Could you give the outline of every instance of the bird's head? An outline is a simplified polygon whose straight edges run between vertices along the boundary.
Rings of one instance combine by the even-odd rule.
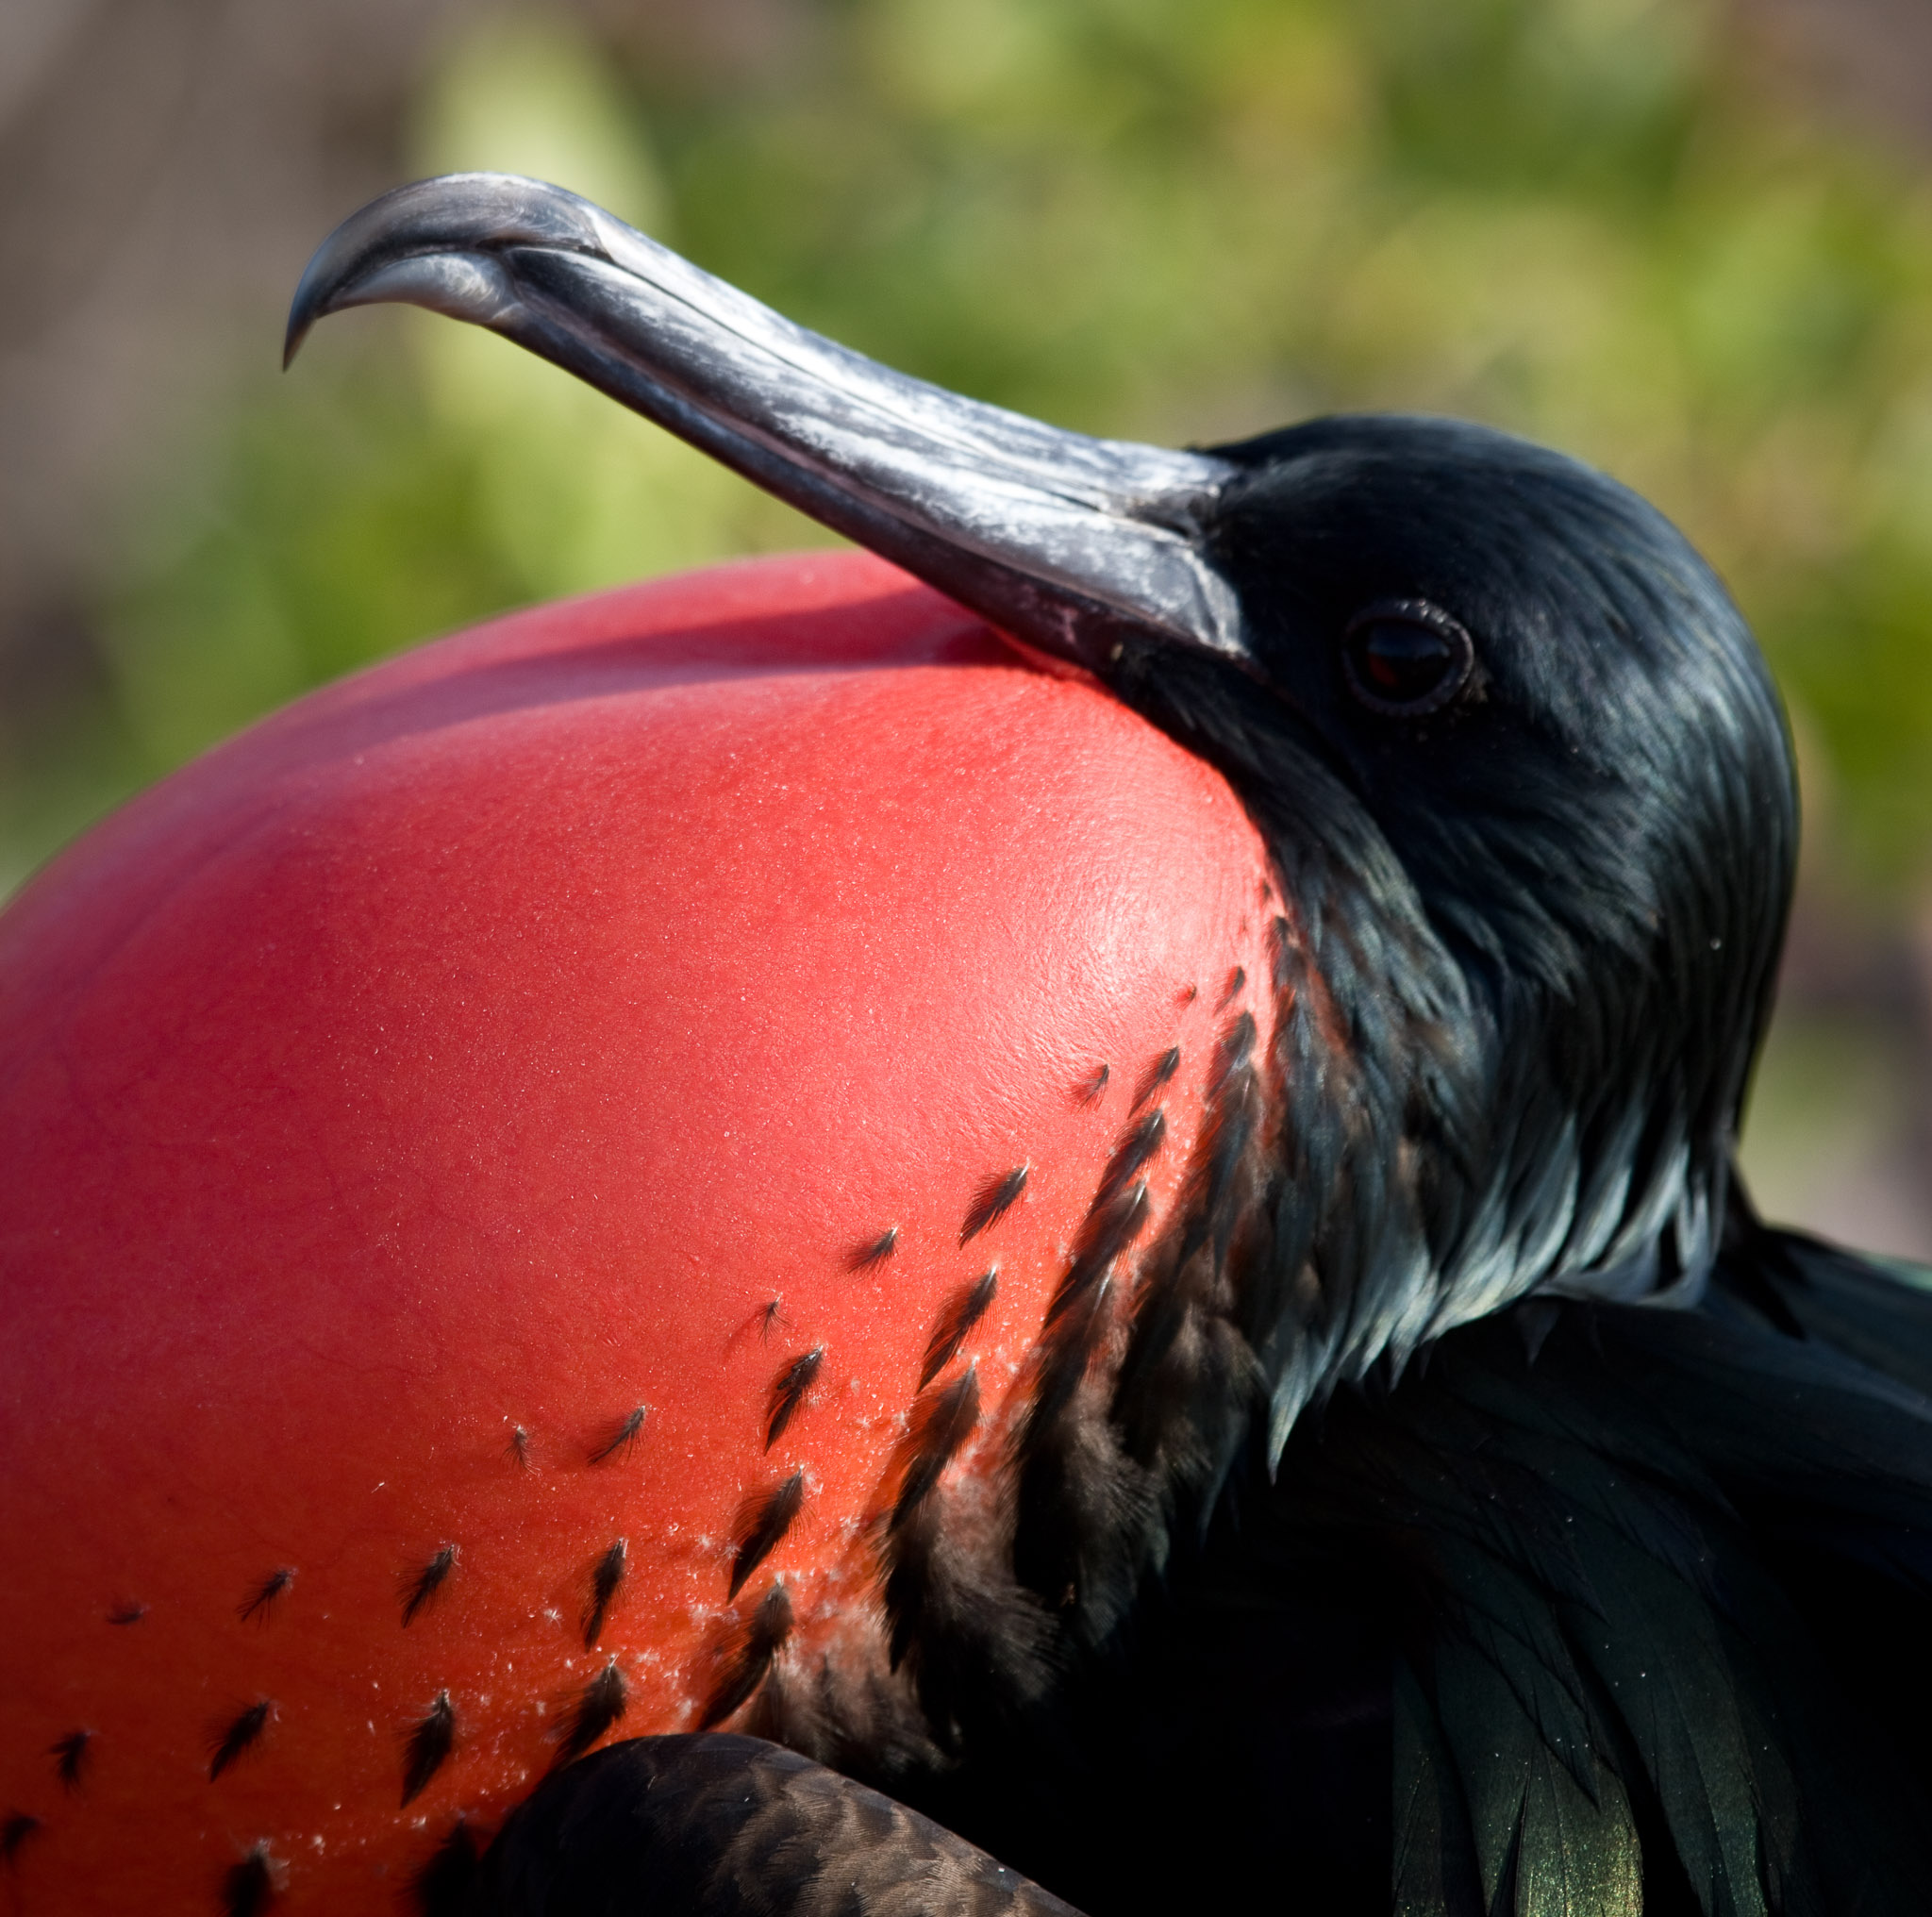
[[[1388,416],[1329,418],[1215,451],[1229,470],[1193,537],[1240,608],[1237,658],[1150,635],[1122,639],[1102,669],[1119,694],[1227,772],[1260,822],[1310,925],[1316,962],[1383,1099],[1383,1149],[1394,1130],[1416,1146],[1411,1194],[1430,1275],[1412,1279],[1432,1332],[1535,1288],[1616,1298],[1694,1292],[1715,1245],[1739,1106],[1768,1011],[1797,846],[1796,791],[1784,718],[1762,658],[1720,582],[1674,526],[1633,492],[1571,459],[1495,431],[1446,420]]]
[[[1277,1044],[1291,1202],[1317,1216],[1306,1246],[1332,1300],[1320,1324],[1256,1324],[1274,1390],[1275,1442],[1312,1391],[1534,1290],[1626,1298],[1694,1294],[1715,1246],[1739,1104],[1766,1016],[1796,854],[1796,792],[1784,720],[1762,658],[1717,578],[1665,519],[1625,489],[1573,460],[1492,430],[1424,417],[1334,417],[1213,450],[1178,453],[1066,433],[924,385],[794,326],[568,192],[480,174],[403,188],[347,222],[315,258],[291,313],[291,351],[319,315],[353,304],[400,299],[490,326],[563,366],[983,613],[1028,646],[1083,669],[1231,778],[1271,842],[1291,925],[1277,986],[1297,1008]]]

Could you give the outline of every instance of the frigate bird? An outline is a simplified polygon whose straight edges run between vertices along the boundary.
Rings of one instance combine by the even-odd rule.
[[[1208,1122],[1214,1142],[1171,1241],[1116,1302],[1102,1246],[1069,1264],[1041,1332],[1045,1359],[1003,1479],[1012,1522],[980,1555],[926,1517],[893,1542],[885,1602],[932,1762],[847,1701],[772,1701],[766,1733],[926,1804],[1100,1911],[1273,1894],[1323,1910],[1903,1910],[1926,1905],[1924,1759],[1928,1314],[1924,1284],[1758,1223],[1732,1162],[1739,1111],[1771,1001],[1798,835],[1789,738],[1766,667],[1721,584],[1659,514],[1599,474],[1496,432],[1432,419],[1343,416],[1191,454],[1091,441],[934,391],[791,326],[578,199],[512,179],[467,175],[403,190],[357,215],[321,249],[296,297],[289,339],[343,305],[402,299],[488,326],[573,372],[1101,684],[1227,776],[1263,834],[1295,932],[1276,949],[1273,1044],[1230,1033]],[[583,1803],[645,1793],[611,1759],[551,1790]]]
[[[644,1200],[673,1221],[609,1277],[590,1237],[544,1295],[587,1301],[574,1345],[568,1310],[504,1306],[505,1284],[466,1283],[481,1151],[457,1092],[408,1104],[387,1144],[435,1202],[358,1213],[355,1181],[392,1175],[356,1160],[344,1214],[302,1241],[365,1312],[408,1273],[385,1248],[438,1263],[438,1337],[488,1351],[490,1392],[579,1375],[613,1391],[620,1306],[684,1342],[652,1392],[580,1441],[585,1455],[551,1490],[624,1485],[625,1533],[557,1576],[550,1618],[589,1650],[538,1778],[499,1714],[526,1677],[525,1609],[456,1610],[471,1567],[491,1553],[534,1578],[562,1549],[483,1467],[441,1374],[398,1335],[394,1417],[433,1403],[412,1471],[456,1487],[437,1505],[377,1662],[359,1625],[321,1617],[276,1680],[298,1685],[318,1725],[367,1672],[415,1697],[398,1794],[422,1818],[418,1906],[433,1913],[1046,1911],[1095,1914],[1272,1903],[1408,1917],[1915,1911],[1932,1905],[1932,1767],[1923,1754],[1932,1575],[1932,1290],[1921,1276],[1762,1224],[1733,1166],[1792,885],[1798,817],[1788,733],[1773,684],[1713,574],[1655,510],[1570,458],[1440,419],[1318,419],[1257,440],[1183,453],[1084,438],[938,391],[810,335],[559,188],[480,174],[400,189],[349,219],[315,256],[294,300],[290,349],[319,317],[361,303],[406,301],[483,324],[685,437],[967,608],[891,697],[858,699],[889,658],[880,624],[938,618],[933,598],[867,599],[870,560],[722,575],[384,669],[237,749],[56,884],[18,938],[47,1002],[138,945],[154,915],[143,865],[191,828],[219,846],[215,818],[267,791],[293,822],[273,863],[216,891],[248,917],[247,975],[314,984],[290,940],[329,938],[327,913],[285,904],[323,846],[333,907],[355,919],[329,989],[357,1009],[306,1013],[286,1033],[271,993],[194,986],[196,1125],[272,1054],[275,1091],[336,1142],[346,1125],[305,1060],[325,1037],[356,1110],[443,1070],[463,1018],[519,1054],[504,1126],[583,1184],[623,1175],[585,1154],[617,1092],[577,1061],[545,998],[613,964],[591,904],[625,832],[677,915],[651,964],[692,991],[714,968],[731,982],[689,1017],[629,984],[583,1040],[630,1064],[632,1022],[676,1033],[648,1058],[698,1102],[623,1139],[671,1137],[690,1192],[660,1179]],[[854,1212],[836,1282],[740,1295],[704,1275],[735,1229],[734,1132],[782,1101],[786,1147],[758,1176],[804,1179],[775,1224],[760,1215],[758,1258]],[[274,1473],[300,1480],[299,1522],[275,1505],[262,1539],[326,1534],[346,1557],[387,1509],[325,1455],[387,1454],[315,1414]],[[1057,1088],[1026,1122],[1042,1142],[999,1164],[962,1166],[952,1142],[1008,1079]],[[1076,1061],[1060,1015],[1119,978],[1168,980],[1119,1043]],[[815,971],[815,887],[892,961],[850,1001]],[[238,1830],[230,1911],[291,1904],[302,1860],[291,1822],[251,1848]],[[546,969],[502,973],[470,958],[512,864]],[[583,730],[636,679],[682,700],[632,750],[587,758]],[[102,1279],[146,1376],[212,1375],[223,1330],[195,1347],[195,1369]],[[264,1686],[216,1725],[208,1768],[241,1773],[286,1700]],[[486,1192],[551,1257],[548,1220],[582,1194],[560,1172]],[[884,1167],[959,1193],[945,1258],[924,1217],[872,1205]],[[840,761],[863,757],[856,804],[891,792],[882,834],[840,836]],[[229,1686],[268,1659],[234,1618],[198,1642]],[[215,1232],[240,1242],[282,1215],[237,1182]],[[290,1706],[279,1791],[354,1742],[333,1730],[303,1759]],[[293,1595],[266,1564],[249,1609],[293,1622]],[[689,1556],[728,1585],[697,1607],[675,1577]],[[1074,954],[1038,994],[1016,977],[1039,948]],[[417,1021],[391,981],[419,968],[437,1020]],[[312,1313],[328,1363],[376,1363]],[[792,734],[816,724],[815,785],[800,790]],[[500,1442],[507,1478],[526,1471],[534,1423]],[[242,1279],[198,1280],[225,1310],[255,1309]],[[1034,662],[998,668],[969,613]],[[651,1451],[677,1392],[682,1457]],[[293,1403],[344,1404],[291,1364]],[[175,942],[207,963],[212,904]],[[8,1844],[25,1858],[56,1825],[38,1812]],[[86,1057],[79,1013],[61,1010],[62,1058]],[[1092,874],[1158,842],[1161,856],[1102,883]],[[553,1056],[592,1116],[546,1092]],[[708,1518],[728,1479],[746,1493],[730,1520]],[[221,1478],[236,1514],[262,1471]],[[769,887],[784,907],[748,920],[743,896]]]

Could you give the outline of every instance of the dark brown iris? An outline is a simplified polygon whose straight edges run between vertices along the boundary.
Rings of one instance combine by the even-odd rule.
[[[1418,717],[1441,708],[1464,686],[1474,663],[1474,650],[1468,632],[1456,621],[1425,601],[1395,601],[1374,604],[1356,615],[1346,629],[1343,651],[1345,675],[1354,696],[1372,710],[1389,716]]]

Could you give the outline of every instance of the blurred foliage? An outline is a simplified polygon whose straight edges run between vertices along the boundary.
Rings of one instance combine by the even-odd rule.
[[[455,47],[417,117],[417,170],[482,165],[540,174],[583,192],[808,325],[944,384],[1090,430],[1178,441],[1238,437],[1321,408],[1401,407],[1472,414],[1560,445],[1628,480],[1678,519],[1731,579],[1816,742],[1851,867],[1877,889],[1924,877],[1932,827],[1932,190],[1906,159],[1806,118],[1765,88],[1721,13],[1693,0],[808,0],[777,11],[767,55],[722,75],[663,54],[647,34],[599,43],[559,13],[500,17]],[[497,340],[417,314],[333,320],[283,383],[247,388],[144,506],[108,610],[117,723],[102,747],[123,790],[316,680],[502,606],[822,535],[697,457]]]
[[[1777,1217],[1867,1248],[1924,1259],[1930,1250],[1920,1197],[1924,1187],[1909,1156],[1915,1100],[1914,1058],[1881,1014],[1842,1009],[1780,1019],[1774,1024],[1757,1070],[1740,1159],[1753,1195]]]

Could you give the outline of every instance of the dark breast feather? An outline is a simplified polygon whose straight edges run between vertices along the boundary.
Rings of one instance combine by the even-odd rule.
[[[627,1917],[1079,1917],[1070,1907],[915,1811],[786,1749],[730,1733],[640,1739],[609,1747],[547,1781],[512,1817],[474,1875],[446,1907],[452,1917],[575,1917],[621,1910]]]

